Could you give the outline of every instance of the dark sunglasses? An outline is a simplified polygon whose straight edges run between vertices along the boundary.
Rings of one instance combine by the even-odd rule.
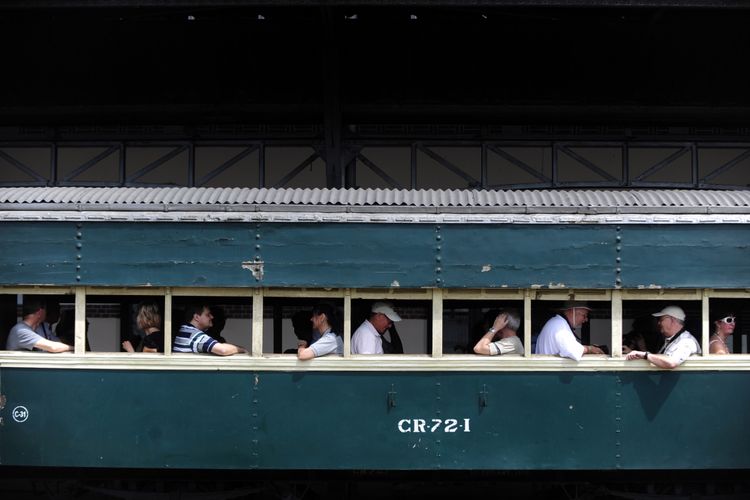
[[[723,318],[722,318],[719,320],[728,324],[734,324],[736,319],[734,316],[728,316]]]

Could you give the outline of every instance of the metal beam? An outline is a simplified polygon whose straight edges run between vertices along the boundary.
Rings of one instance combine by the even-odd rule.
[[[492,145],[487,145],[487,148],[507,161],[523,170],[539,180],[540,182],[549,183],[553,180],[551,179],[519,159],[496,146]]]
[[[469,187],[476,187],[481,185],[480,181],[465,172],[459,167],[423,145],[420,144],[416,147],[422,152],[449,170],[469,183]]]
[[[287,183],[313,162],[320,157],[319,153],[316,151],[309,156],[291,171],[276,183],[273,187],[276,188],[284,187]]]
[[[5,0],[2,4],[2,8],[11,9],[38,10],[53,8],[124,8],[164,7],[171,8],[200,7],[226,7],[259,6],[273,7],[284,6],[288,7],[293,6],[307,7],[314,6],[346,7],[357,6],[418,6],[431,7],[436,4],[435,0],[258,0],[36,0],[32,2],[25,0]],[[440,0],[439,5],[444,6],[477,7],[545,7],[634,8],[700,8],[723,9],[746,9],[750,7],[746,1],[740,0]]]
[[[655,164],[633,180],[637,182],[642,181],[651,175],[666,167],[684,154],[690,151],[690,147],[682,146],[680,149],[663,160]]]
[[[699,180],[702,184],[712,179],[729,170],[746,159],[750,157],[750,148],[733,159],[717,168]]]
[[[561,152],[572,158],[587,168],[605,179],[605,180],[613,182],[619,182],[619,180],[584,157],[575,152],[570,150],[568,146],[560,146],[557,150]]]
[[[188,149],[189,145],[183,145],[175,148],[170,152],[145,166],[126,179],[126,183],[130,183],[133,182],[162,165],[166,163]]]
[[[326,184],[328,188],[337,188],[342,187],[344,182],[342,166],[342,116],[340,90],[340,67],[339,43],[337,32],[337,25],[333,10],[329,5],[322,7],[324,42],[324,76],[325,80],[324,91],[324,118],[325,138]]]
[[[259,146],[256,144],[245,149],[220,165],[196,181],[196,186],[201,186],[213,179],[232,166],[254,152],[258,150]]]
[[[390,176],[373,162],[366,157],[361,153],[357,155],[357,159],[365,165],[377,175],[387,182],[391,187],[399,189],[403,189],[403,186],[397,181]]]
[[[62,179],[63,182],[67,182],[75,178],[82,173],[86,171],[101,161],[120,149],[119,146],[110,146],[109,148],[90,159],[75,169],[69,174]]]
[[[34,171],[28,166],[18,160],[0,149],[0,157],[7,162],[14,166],[19,170],[30,176],[38,182],[44,183],[48,180],[41,176]]]

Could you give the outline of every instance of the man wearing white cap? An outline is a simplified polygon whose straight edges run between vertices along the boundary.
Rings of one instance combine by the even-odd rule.
[[[694,354],[701,354],[701,348],[696,339],[684,328],[685,314],[682,308],[675,306],[668,306],[661,311],[652,314],[658,321],[659,330],[665,338],[665,342],[657,354],[652,354],[646,351],[631,351],[625,358],[629,360],[638,359],[645,359],[660,368],[672,369],[680,365],[689,357]]]
[[[599,347],[591,345],[581,345],[572,330],[578,328],[588,321],[588,314],[591,309],[584,302],[567,301],[561,309],[562,315],[557,314],[545,324],[537,339],[535,354],[557,355],[579,361],[584,354],[604,354]]]
[[[372,305],[369,318],[362,323],[352,336],[351,343],[351,348],[352,354],[383,354],[383,342],[382,335],[391,327],[393,323],[401,321],[401,317],[395,312],[391,304],[383,302],[376,302]]]

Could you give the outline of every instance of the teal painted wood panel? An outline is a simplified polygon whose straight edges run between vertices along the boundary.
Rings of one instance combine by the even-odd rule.
[[[458,415],[466,414],[471,417],[471,434],[456,434],[456,439],[446,440],[444,448],[444,467],[450,469],[550,470],[555,469],[613,469],[616,465],[614,441],[614,393],[608,389],[612,379],[607,373],[571,373],[525,373],[485,374],[479,373],[441,374],[438,378],[442,387],[441,405],[443,414]],[[593,447],[589,438],[593,435],[600,436]],[[485,406],[480,406],[480,398],[484,399]]]
[[[252,260],[255,241],[255,228],[252,224],[232,223],[213,224],[183,223],[178,224],[168,223],[86,223],[82,229],[82,268],[80,274],[82,284],[101,285],[202,286],[247,286],[257,284],[249,271],[242,268],[242,262]]]
[[[76,237],[77,229],[75,223],[30,222],[5,222],[0,225],[2,229],[2,242],[0,254],[0,284],[41,284],[64,285],[75,283],[76,262]]]
[[[488,288],[505,287],[634,288],[653,285],[668,288],[744,288],[750,285],[750,227],[743,225],[565,225],[479,225],[296,223],[174,223],[104,222],[64,223],[4,222],[3,251],[0,255],[0,284],[19,285],[208,286],[241,287],[271,286],[294,287],[411,287]],[[259,280],[241,264],[256,259],[263,261],[263,278]]]
[[[611,288],[615,286],[616,249],[616,231],[612,226],[538,225],[442,225],[440,230],[441,240],[442,285],[446,287],[480,287],[484,288],[507,287],[527,288],[532,286],[582,288]]]
[[[431,374],[419,374],[307,373],[299,372],[289,374],[261,373],[259,385],[263,420],[258,437],[260,460],[263,468],[280,469],[437,469],[442,462],[440,434],[428,433],[406,435],[398,432],[397,423],[401,419],[419,417],[429,419],[440,413]],[[388,405],[390,392],[395,406]],[[289,440],[279,436],[290,436]]]
[[[434,225],[379,224],[285,224],[273,223],[261,225],[261,244],[260,255],[265,264],[263,282],[268,286],[382,287],[426,287],[435,286],[434,265]]]
[[[250,417],[252,386],[250,373],[229,372],[177,372],[5,369],[1,371],[2,392],[9,402],[1,414],[6,425],[0,428],[0,464],[9,465],[84,467],[205,468],[250,468],[253,462],[251,454],[252,432]],[[20,423],[14,420],[12,412],[22,405],[28,412],[27,421]]]
[[[623,410],[621,415],[621,461],[627,468],[703,468],[720,469],[747,468],[750,464],[750,435],[747,431],[747,417],[750,413],[750,399],[747,389],[750,378],[750,372],[626,372],[617,375],[617,383],[623,395]]]
[[[622,226],[622,286],[628,288],[653,285],[669,288],[744,288],[750,286],[750,225],[715,225],[638,225]]]
[[[285,385],[272,375],[273,385],[260,382],[265,419],[272,424],[264,427],[260,437],[262,462],[268,468],[354,468],[400,470],[462,469],[517,470],[552,469],[614,469],[616,464],[614,391],[608,390],[613,377],[602,374],[494,374],[456,373],[448,374],[406,373],[350,374],[315,374],[314,381],[303,383],[307,375],[289,375],[298,378],[292,390],[300,399],[284,391]],[[281,449],[274,436],[288,426],[294,427],[301,414],[310,414],[305,408],[315,408],[312,414],[319,425],[295,439],[295,445],[306,451],[304,456],[295,455],[293,449]],[[388,392],[396,392],[394,408],[387,407]],[[320,432],[327,428],[326,444],[322,447]],[[486,406],[480,406],[481,392],[486,392]],[[600,436],[592,446],[589,436]],[[268,397],[269,390],[283,397]]]
[[[0,387],[7,400],[0,429],[0,464],[27,466],[191,468],[249,469],[516,470],[750,468],[750,443],[744,418],[750,413],[750,397],[746,394],[749,372],[494,372],[490,373],[290,372],[87,370],[42,370],[1,368]],[[19,409],[21,405],[28,411],[26,420],[19,422]]]

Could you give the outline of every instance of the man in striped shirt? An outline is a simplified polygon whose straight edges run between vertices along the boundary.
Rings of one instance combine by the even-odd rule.
[[[186,323],[182,325],[174,340],[173,347],[173,352],[192,353],[209,353],[224,356],[248,352],[242,347],[227,343],[220,343],[204,332],[213,325],[213,316],[208,305],[202,304],[195,304],[187,306],[185,319]]]

